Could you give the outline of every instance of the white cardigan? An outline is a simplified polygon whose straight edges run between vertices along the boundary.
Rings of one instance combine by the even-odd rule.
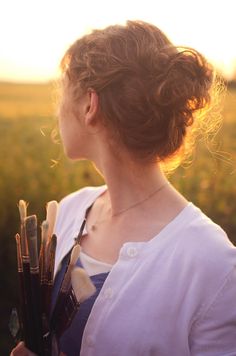
[[[236,356],[236,249],[231,243],[221,228],[215,224],[190,202],[185,209],[157,235],[147,242],[126,242],[120,250],[119,258],[111,270],[93,307],[84,331],[80,356],[86,356],[185,356],[189,355],[200,356]],[[85,188],[66,197],[61,201],[55,229],[58,239],[58,244],[56,256],[56,268],[72,246],[84,217],[85,211],[107,187],[103,186],[94,188]]]

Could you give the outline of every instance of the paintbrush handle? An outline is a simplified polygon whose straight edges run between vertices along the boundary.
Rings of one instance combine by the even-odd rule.
[[[31,349],[32,343],[32,328],[31,330],[29,311],[28,309],[31,302],[31,298],[30,275],[30,270],[29,259],[28,255],[22,255],[22,240],[20,235],[16,234],[15,238],[16,240],[17,254],[18,276],[19,280],[20,296],[20,315],[21,315],[23,339],[27,347]],[[24,235],[23,238],[24,240]]]
[[[48,265],[47,276],[46,301],[46,311],[48,318],[50,314],[51,302],[52,290],[54,275],[55,256],[57,243],[57,239],[56,235],[52,235],[49,246],[49,261]]]
[[[56,235],[53,235],[48,245],[48,252],[44,247],[42,251],[42,256],[41,260],[42,264],[40,265],[41,271],[41,286],[42,306],[42,311],[48,320],[50,316],[51,302],[52,289],[53,285],[54,272],[55,256],[57,239]],[[48,262],[45,262],[45,256],[48,256]]]
[[[28,245],[25,232],[25,227],[24,222],[21,222],[20,230],[21,242],[21,247],[22,255],[27,256],[28,256]]]
[[[57,299],[55,307],[54,307],[50,321],[50,328],[51,330],[55,330],[56,328],[57,320],[59,316],[59,315],[63,314],[64,306],[67,294],[68,293],[62,293],[64,292],[60,291]]]
[[[63,310],[62,312],[57,314],[57,317],[52,326],[52,330],[56,335],[58,339],[70,325],[80,306],[80,304],[77,300],[73,290],[71,287],[68,293],[64,296]]]
[[[48,278],[47,274],[48,268],[48,260],[47,247],[44,241],[41,246],[39,259],[40,277],[41,284],[43,284],[47,283]]]
[[[20,322],[21,330],[23,333],[23,339],[25,339],[24,331],[26,328],[27,323],[26,320],[26,316],[25,297],[24,285],[23,272],[22,260],[21,249],[21,239],[19,234],[16,234],[15,236],[16,244],[17,260],[18,276],[19,284],[20,304]]]
[[[32,351],[39,355],[43,355],[43,338],[42,321],[41,304],[40,287],[40,283],[39,270],[35,269],[33,273],[31,267],[31,279],[32,301],[32,327],[34,331],[35,339],[35,343],[33,348]]]
[[[53,330],[55,328],[55,324],[57,319],[57,316],[61,313],[63,308],[64,308],[64,304],[66,296],[71,286],[71,274],[72,266],[70,265],[70,261],[68,261],[66,270],[62,280],[61,284],[57,298],[56,303],[53,310],[50,323]]]
[[[56,302],[55,307],[54,307],[51,319],[51,326],[53,330],[56,327],[57,319],[59,315],[63,314],[64,310],[64,306],[66,301],[67,295],[69,293],[71,286],[70,277],[71,273],[71,269],[72,269],[70,265],[68,265],[67,270],[64,276],[59,292]]]
[[[29,308],[32,323],[33,337],[33,347],[30,347],[32,351],[39,355],[43,354],[42,326],[42,322],[41,295],[40,285],[39,264],[38,256],[37,239],[37,219],[36,215],[32,215],[25,218],[25,231],[27,239],[29,252],[30,266],[30,282],[32,301]]]
[[[47,280],[51,283],[53,282],[54,276],[55,257],[56,252],[57,240],[57,236],[54,234],[53,234],[50,240],[49,249],[49,261],[47,273]]]
[[[29,321],[27,315],[27,306],[25,302],[26,302],[24,286],[24,281],[23,270],[20,271],[18,270],[19,287],[20,291],[20,314],[22,335],[23,339],[27,345],[30,343],[29,337],[27,331],[29,328]]]
[[[70,289],[71,283],[71,272],[74,267],[75,266],[73,266],[69,264],[63,279],[62,283],[61,288],[60,288],[63,293],[65,293]]]
[[[49,282],[45,281],[41,285],[41,292],[42,308],[42,312],[44,315],[44,319],[45,317],[48,321],[50,316],[51,302],[51,296],[53,287],[53,283],[48,281]],[[46,325],[45,322],[44,324]]]
[[[46,250],[46,245],[48,233],[48,222],[44,220],[41,226],[41,244],[39,260],[40,269],[40,273],[41,285],[46,279],[46,265],[47,261]]]
[[[31,280],[30,273],[30,267],[29,260],[27,263],[27,258],[26,256],[22,256],[23,262],[23,288],[24,292],[25,308],[25,321],[26,323],[24,331],[25,339],[25,344],[28,349],[33,350],[35,342],[32,323],[32,309],[33,311],[32,300]]]

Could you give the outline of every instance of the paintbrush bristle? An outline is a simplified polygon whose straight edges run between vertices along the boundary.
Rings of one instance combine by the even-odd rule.
[[[30,270],[31,268],[33,269],[37,268],[36,272],[38,273],[38,269],[39,263],[38,256],[37,237],[37,219],[36,215],[32,215],[25,218],[25,230],[28,243],[30,262]]]
[[[88,275],[84,269],[79,267],[74,267],[71,273],[71,279],[72,287],[76,296],[77,302],[81,303],[90,297],[95,293],[96,289],[94,285]]]
[[[49,225],[47,221],[46,220],[42,222],[41,229],[42,233],[41,234],[41,242],[45,244],[47,241],[48,233]]]
[[[21,245],[21,240],[20,242],[21,238],[20,235],[17,233],[15,236],[17,251],[17,258],[18,272],[22,272],[23,271],[22,262]]]
[[[20,200],[18,206],[20,215],[20,219],[22,223],[23,223],[27,215],[27,204],[24,200]]]
[[[36,215],[32,215],[25,218],[25,227],[27,238],[35,237],[36,234],[37,236],[37,219]]]
[[[57,236],[54,234],[53,234],[50,241],[49,246],[49,263],[50,271],[48,272],[52,273],[51,279],[52,278],[53,278],[54,267],[55,257],[57,242]]]
[[[15,236],[15,238],[16,242],[20,244],[20,235],[17,233]]]
[[[53,201],[48,202],[46,208],[47,213],[46,215],[46,219],[49,225],[48,234],[50,239],[51,235],[52,236],[54,228],[56,218],[57,214],[58,205],[57,201],[53,200]]]
[[[73,248],[71,253],[70,262],[71,265],[75,265],[78,259],[80,254],[81,248],[79,244],[76,244]]]
[[[50,248],[54,251],[56,248],[57,240],[57,236],[54,234],[53,234],[50,240]]]

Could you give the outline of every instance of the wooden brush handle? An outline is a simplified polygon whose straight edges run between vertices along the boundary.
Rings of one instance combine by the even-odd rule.
[[[75,295],[73,289],[71,288],[64,301],[63,311],[58,315],[57,316],[56,322],[54,326],[54,331],[58,338],[62,337],[61,336],[70,325],[74,317],[79,309],[80,305],[77,300]]]

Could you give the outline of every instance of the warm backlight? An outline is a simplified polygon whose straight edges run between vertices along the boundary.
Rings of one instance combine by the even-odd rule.
[[[67,0],[34,1],[30,0],[2,0],[1,5],[0,38],[1,42],[0,49],[0,80],[43,81],[56,76],[60,59],[69,44],[92,28],[104,27],[110,24],[123,23],[128,19],[140,19],[151,22],[161,28],[175,44],[193,47],[205,54],[210,60],[215,62],[227,76],[232,75],[235,64],[236,53],[235,36],[234,1],[228,0],[221,1],[189,0],[164,0],[160,1],[152,0],[116,2],[108,0],[91,1]]]

